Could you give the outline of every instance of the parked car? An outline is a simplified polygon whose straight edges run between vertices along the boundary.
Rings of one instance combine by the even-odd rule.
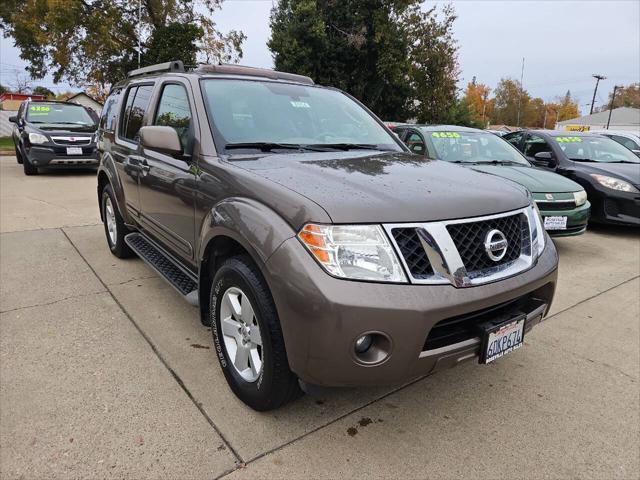
[[[585,189],[592,207],[591,218],[595,222],[640,226],[640,159],[629,150],[613,140],[597,134],[559,131],[528,130],[507,135],[505,139],[521,150],[533,164],[565,176],[582,185]]]
[[[497,136],[484,130],[448,125],[416,125],[396,127],[394,130],[413,152],[427,157],[460,164],[467,167],[514,181],[529,189],[543,218],[544,226],[550,235],[555,236],[579,235],[585,232],[589,217],[590,207],[585,190],[578,184],[559,175],[533,167],[519,151]]]
[[[318,86],[308,77],[262,69],[225,65],[202,66],[186,72],[180,61],[132,71],[127,80],[115,86],[103,110],[99,133],[98,198],[108,246],[117,258],[137,254],[193,304],[199,306],[202,322],[212,327],[215,352],[230,388],[244,403],[257,410],[273,409],[291,400],[310,385],[337,386],[395,384],[475,358],[487,364],[523,345],[523,337],[548,313],[555,291],[558,258],[525,187],[448,163],[414,156],[370,111],[346,93]]]
[[[16,116],[9,117],[10,121],[15,124],[12,135],[15,146],[17,162],[23,165],[25,175],[36,175],[39,168],[77,168],[98,167],[95,132],[97,128],[97,116],[85,107],[75,103],[52,101],[29,101],[21,103]]]
[[[640,134],[633,132],[629,131],[613,130],[594,130],[589,133],[594,133],[606,136],[626,147],[638,156],[640,156]]]

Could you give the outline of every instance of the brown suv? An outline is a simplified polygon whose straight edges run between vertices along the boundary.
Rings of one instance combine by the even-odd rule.
[[[274,71],[235,66],[203,66],[187,72],[179,61],[133,71],[127,80],[115,86],[104,107],[99,129],[98,199],[110,250],[120,258],[136,253],[200,310],[203,323],[212,327],[217,356],[230,387],[243,402],[260,411],[281,406],[309,385],[336,386],[395,384],[475,358],[486,364],[523,345],[523,337],[548,311],[554,294],[558,259],[553,245],[545,234],[529,193],[521,186],[494,176],[414,155],[365,107],[344,92],[315,85],[310,78]]]

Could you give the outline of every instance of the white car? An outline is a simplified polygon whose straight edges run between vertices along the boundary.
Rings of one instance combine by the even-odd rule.
[[[589,133],[594,133],[606,136],[617,142],[621,144],[632,151],[637,155],[640,156],[640,133],[635,132],[631,131],[611,130],[593,130]]]

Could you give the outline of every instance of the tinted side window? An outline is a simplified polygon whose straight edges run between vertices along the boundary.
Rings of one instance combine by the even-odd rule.
[[[138,87],[131,87],[127,92],[125,105],[122,111],[120,119],[119,132],[119,136],[126,137],[127,126],[133,103]]]
[[[117,116],[117,107],[118,101],[120,97],[120,90],[116,90],[108,97],[103,108],[99,124],[99,128],[104,131],[113,132],[115,129],[116,120]]]
[[[173,127],[178,132],[184,153],[190,153],[191,141],[191,120],[192,116],[189,104],[188,94],[182,85],[172,84],[168,84],[163,89],[156,114],[154,125]]]
[[[525,142],[524,149],[524,155],[528,157],[534,157],[536,153],[545,152],[551,152],[552,150],[548,143],[541,137],[537,135],[529,135]]]
[[[420,134],[414,131],[410,131],[407,135],[405,143],[413,153],[421,155],[425,155],[426,153],[424,140]]]
[[[124,136],[128,139],[135,141],[138,141],[138,133],[142,125],[144,115],[148,107],[153,87],[152,85],[143,85],[138,87],[135,97],[131,106],[128,120]]]
[[[517,148],[519,148],[520,143],[523,136],[523,132],[518,132],[505,137],[507,141],[513,145]]]

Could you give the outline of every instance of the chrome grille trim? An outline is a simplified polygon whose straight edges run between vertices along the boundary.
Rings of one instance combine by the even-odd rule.
[[[52,142],[58,145],[71,146],[76,146],[89,145],[91,142],[92,136],[51,136]]]
[[[475,286],[504,279],[530,269],[535,264],[538,240],[535,219],[536,213],[532,206],[499,214],[480,217],[432,222],[385,224],[383,226],[412,284],[450,284],[458,288]],[[523,239],[520,256],[512,262],[478,272],[468,272],[447,228],[448,225],[479,222],[492,219],[524,214],[527,219],[529,238]],[[392,232],[396,228],[415,228],[427,256],[434,272],[430,278],[415,278],[411,273]]]

